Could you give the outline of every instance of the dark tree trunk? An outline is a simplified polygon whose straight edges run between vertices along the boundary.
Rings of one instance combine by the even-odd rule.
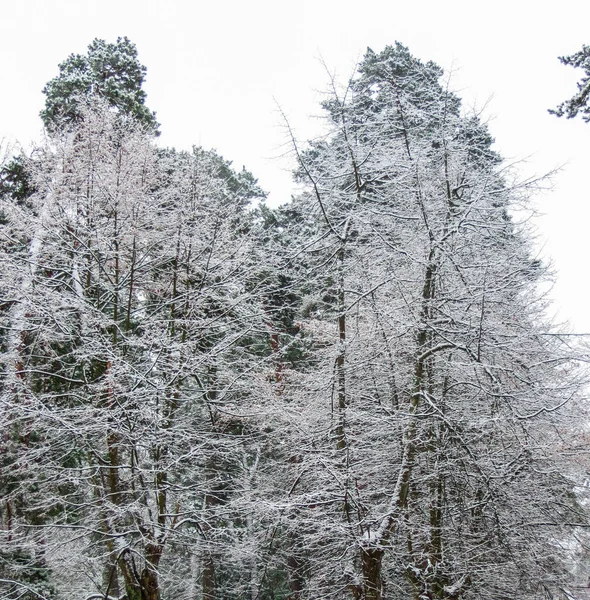
[[[384,588],[382,574],[382,564],[383,550],[378,548],[362,548],[361,553],[363,580],[362,600],[383,600]]]
[[[296,554],[297,550],[295,546],[292,551],[288,556],[287,560],[287,564],[289,579],[289,585],[290,589],[289,600],[299,600],[303,597],[303,593],[305,586],[305,579],[303,575],[303,571],[304,567],[302,562]]]
[[[120,591],[118,573],[118,569],[116,557],[116,553],[114,551],[109,553],[109,556],[103,570],[103,585],[106,591],[105,596],[111,596],[116,598],[120,598]]]
[[[203,557],[202,568],[202,600],[216,600],[215,587],[215,576],[214,563],[211,555],[208,553]]]
[[[141,592],[141,600],[160,600],[160,592],[157,572],[152,568],[147,567],[143,569],[140,580]]]

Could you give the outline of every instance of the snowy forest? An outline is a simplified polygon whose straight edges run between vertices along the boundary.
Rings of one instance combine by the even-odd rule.
[[[532,201],[545,180],[525,180],[497,153],[483,116],[466,110],[441,67],[415,57],[400,43],[365,54],[349,82],[327,78],[322,135],[311,141],[298,140],[284,117],[298,192],[278,207],[269,207],[254,175],[212,150],[163,148],[158,142],[159,125],[142,89],[146,72],[130,39],[94,40],[85,55],[71,54],[44,88],[44,142],[28,154],[3,148],[0,183],[0,596],[7,600],[514,600],[587,598],[590,572],[587,352],[584,341],[548,318],[551,269],[536,257]],[[587,69],[577,95],[552,112],[589,119],[590,46],[561,62]]]

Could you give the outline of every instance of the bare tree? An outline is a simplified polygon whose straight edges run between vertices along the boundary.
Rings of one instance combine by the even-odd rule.
[[[31,228],[42,233],[32,241],[30,283],[15,288],[28,303],[13,328],[21,343],[22,364],[18,369],[19,392],[6,384],[3,399],[17,427],[24,427],[37,441],[20,449],[28,509],[45,515],[38,525],[45,545],[79,547],[81,552],[52,567],[69,581],[70,593],[98,592],[105,597],[151,600],[160,599],[163,581],[172,585],[180,564],[169,552],[215,556],[219,523],[237,518],[227,507],[246,442],[241,402],[248,392],[241,378],[247,372],[248,340],[265,328],[245,284],[251,268],[245,207],[256,186],[246,187],[244,177],[220,172],[221,158],[198,150],[191,155],[170,154],[157,157],[150,139],[136,123],[120,121],[99,102],[88,109],[82,122],[53,141],[44,160],[35,165],[39,191],[38,200],[45,208]],[[212,558],[208,558],[202,576],[203,596],[212,595]],[[78,572],[97,573],[94,582],[79,577]]]
[[[491,146],[491,138],[477,116],[462,115],[458,98],[438,83],[443,71],[432,63],[421,63],[399,44],[377,55],[369,50],[355,77],[342,93],[334,87],[325,103],[332,132],[303,152],[295,145],[300,163],[300,177],[309,183],[309,193],[298,201],[317,216],[317,236],[302,251],[314,253],[316,268],[324,273],[324,289],[316,288],[321,302],[303,325],[314,330],[324,356],[314,373],[302,374],[301,390],[292,390],[304,432],[299,502],[307,526],[306,550],[323,558],[313,561],[308,583],[310,597],[348,595],[371,600],[409,595],[419,598],[500,597],[530,597],[541,583],[559,578],[555,543],[547,553],[541,549],[548,539],[559,539],[564,524],[582,522],[576,503],[564,501],[573,483],[563,476],[555,456],[567,404],[580,390],[574,353],[554,335],[544,316],[546,304],[539,287],[545,268],[531,256],[531,236],[521,210],[534,185],[517,185]]]

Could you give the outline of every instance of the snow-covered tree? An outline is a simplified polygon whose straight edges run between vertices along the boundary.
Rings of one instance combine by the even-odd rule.
[[[301,179],[308,181],[309,192],[296,202],[316,221],[316,236],[295,252],[315,256],[317,284],[302,326],[317,337],[317,367],[301,372],[287,411],[296,424],[292,446],[300,449],[294,474],[293,525],[299,537],[300,554],[306,562],[306,590],[301,597],[350,597],[375,600],[387,597],[444,598],[483,597],[533,597],[539,587],[559,580],[558,544],[564,524],[582,520],[556,455],[565,405],[579,390],[572,353],[552,332],[543,315],[546,304],[539,287],[545,273],[542,264],[532,258],[531,239],[522,211],[530,189],[511,182],[511,175],[491,147],[491,138],[478,118],[461,113],[459,99],[439,82],[443,70],[432,63],[422,63],[399,44],[378,54],[368,50],[356,76],[341,94],[335,86],[326,103],[331,133],[298,153]]]
[[[119,38],[113,44],[97,38],[90,44],[86,55],[72,54],[63,62],[59,64],[59,75],[47,83],[43,90],[46,97],[45,107],[41,113],[42,121],[48,130],[60,129],[78,121],[82,116],[85,104],[91,101],[96,95],[106,101],[108,105],[124,116],[133,118],[155,133],[159,127],[154,113],[145,106],[146,94],[142,87],[147,69],[139,62],[136,47],[127,37]]]
[[[582,69],[585,75],[577,84],[578,92],[568,100],[562,103],[555,109],[548,110],[549,112],[560,117],[565,115],[568,118],[572,118],[581,113],[582,119],[586,122],[590,122],[590,46],[583,45],[581,50],[569,56],[559,57],[560,62],[565,65],[571,66]]]
[[[20,213],[30,233],[29,275],[15,279],[11,292],[19,309],[13,312],[10,335],[16,340],[6,355],[3,401],[10,427],[18,429],[21,442],[16,452],[22,475],[18,489],[8,494],[6,503],[26,494],[26,512],[44,515],[41,521],[12,522],[5,547],[28,544],[31,556],[43,551],[61,560],[50,565],[59,580],[67,582],[59,594],[99,593],[109,597],[148,600],[160,598],[162,587],[174,587],[187,576],[181,556],[224,555],[216,547],[229,535],[229,524],[240,517],[230,502],[241,475],[248,437],[242,414],[250,392],[243,379],[253,369],[249,360],[249,341],[265,332],[264,320],[246,283],[253,268],[248,237],[247,201],[261,192],[247,174],[236,174],[215,153],[156,153],[150,139],[136,121],[121,122],[102,102],[91,105],[73,127],[52,139],[42,158],[31,164],[35,177],[37,215]],[[15,273],[25,266],[20,256],[11,258]],[[56,553],[55,546],[79,549],[77,554]],[[201,561],[211,572],[214,558]],[[213,586],[202,573],[202,587]],[[92,576],[90,580],[78,576],[81,571]]]
[[[325,101],[326,135],[302,147],[293,139],[302,193],[276,211],[266,207],[255,178],[212,151],[155,148],[155,117],[144,107],[143,75],[134,46],[125,38],[113,45],[96,40],[85,57],[71,56],[46,88],[48,141],[30,159],[23,157],[0,168],[0,484],[0,594],[8,599],[243,600],[535,598],[562,588],[574,547],[571,529],[587,523],[575,484],[576,423],[584,425],[578,352],[546,319],[546,268],[534,255],[528,200],[537,182],[520,183],[495,150],[482,118],[464,111],[435,63],[419,61],[401,44],[366,54],[355,76],[342,90],[334,80]]]

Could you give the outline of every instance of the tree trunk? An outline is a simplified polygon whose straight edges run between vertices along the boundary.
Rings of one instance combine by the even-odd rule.
[[[117,561],[115,552],[110,552],[106,563],[103,569],[103,586],[105,590],[105,596],[110,596],[116,598],[120,598],[120,592]]]
[[[287,570],[288,572],[290,592],[289,596],[289,600],[299,600],[303,597],[303,593],[305,586],[305,579],[303,575],[304,566],[297,554],[297,544],[293,540],[293,536],[291,536],[292,545],[286,561]]]
[[[382,574],[382,564],[383,550],[379,548],[361,548],[361,554],[363,581],[362,588],[362,600],[382,600],[384,589]]]
[[[343,242],[338,253],[338,269],[339,273],[338,294],[338,325],[339,347],[338,354],[336,360],[337,388],[338,404],[338,417],[336,431],[337,450],[346,450],[347,446],[346,439],[346,408],[347,404],[346,391],[346,375],[345,371],[346,351],[346,319],[345,302],[344,279],[344,269],[345,247]]]
[[[159,546],[155,546],[146,550],[146,565],[139,574],[134,559],[128,552],[120,557],[119,564],[125,583],[126,600],[160,600],[160,591],[157,568],[161,555],[163,549]]]
[[[202,561],[202,600],[216,600],[215,587],[215,574],[213,558],[208,551],[203,557]]]
[[[141,600],[160,600],[160,593],[158,577],[156,570],[152,567],[145,567],[142,572],[140,581],[141,589]]]

